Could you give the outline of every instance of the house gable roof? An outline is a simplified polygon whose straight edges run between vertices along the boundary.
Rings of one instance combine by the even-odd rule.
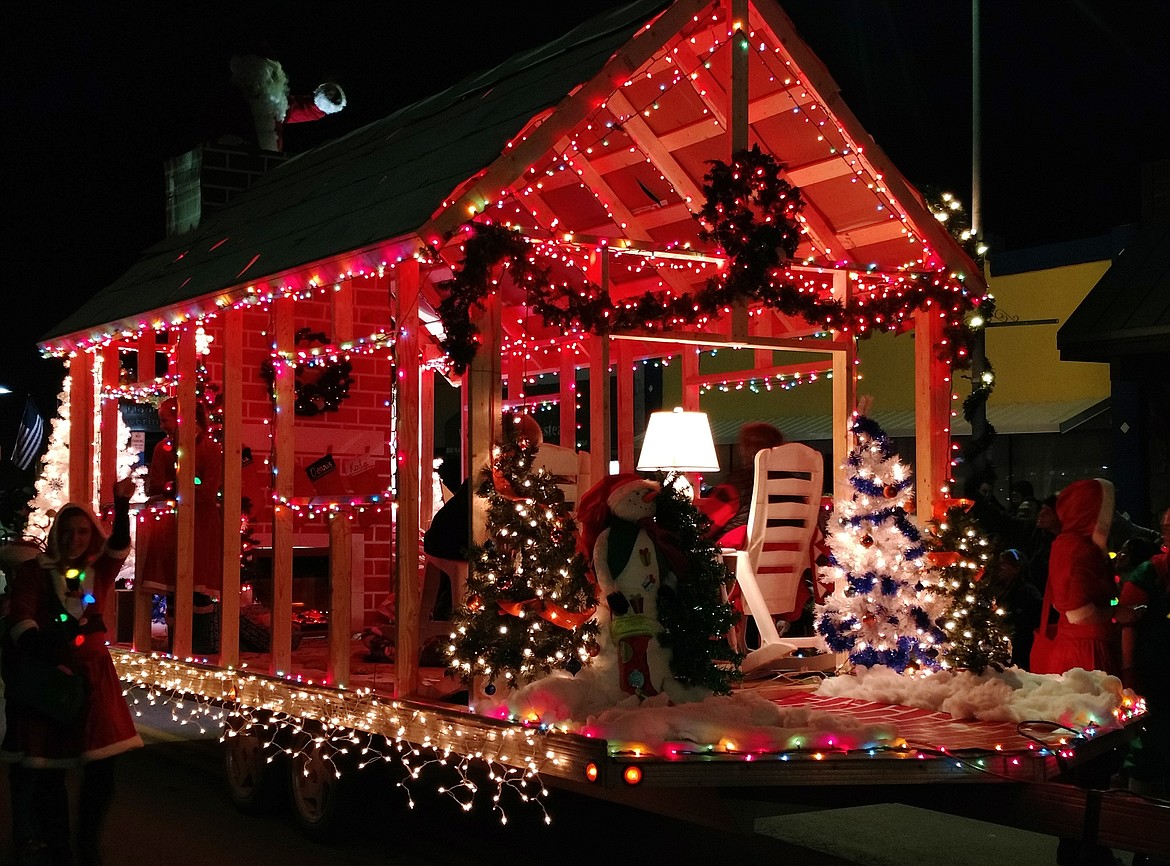
[[[566,232],[660,248],[695,245],[703,179],[710,161],[729,157],[732,23],[725,19],[726,5],[704,0],[641,0],[588,21],[562,37],[306,154],[289,159],[194,231],[156,244],[139,262],[46,335],[41,347],[64,347],[168,321],[176,310],[192,316],[213,309],[216,296],[239,295],[251,285],[294,286],[373,268],[414,252],[422,239],[444,244],[471,213],[495,207],[499,218],[556,235]],[[773,0],[750,4],[749,139],[785,165],[787,179],[803,193],[806,239],[796,257],[812,266],[888,272],[958,271],[978,294],[983,284],[976,268],[842,103],[836,84]],[[659,269],[654,278],[685,292],[679,277]]]

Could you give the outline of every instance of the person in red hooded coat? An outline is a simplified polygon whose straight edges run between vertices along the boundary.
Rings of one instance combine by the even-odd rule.
[[[1111,605],[1115,590],[1112,570],[1105,546],[1113,516],[1114,504],[1113,484],[1103,479],[1086,479],[1069,484],[1057,497],[1056,510],[1062,529],[1051,545],[1046,601],[1059,616],[1055,638],[1045,660],[1033,660],[1033,672],[1059,674],[1077,667],[1089,670],[1102,670],[1115,675],[1121,674],[1119,633],[1114,622]]]

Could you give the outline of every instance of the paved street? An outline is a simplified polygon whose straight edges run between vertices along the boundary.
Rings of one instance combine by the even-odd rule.
[[[617,857],[626,862],[722,862],[730,856],[751,861],[829,866],[945,863],[966,866],[1009,862],[1016,866],[1054,866],[1055,838],[891,803],[794,813],[758,819],[756,835],[717,831],[553,789],[547,802],[553,823],[546,825],[539,809],[515,807],[505,827],[483,806],[464,814],[450,798],[435,793],[436,780],[425,775],[412,785],[417,807],[411,811],[395,777],[384,769],[356,774],[345,805],[345,833],[330,845],[310,841],[300,831],[286,802],[275,802],[268,813],[249,817],[234,808],[227,794],[218,732],[171,724],[165,711],[154,709],[139,723],[148,747],[119,758],[118,793],[105,840],[111,866],[156,866],[160,862],[200,864],[225,860],[252,866],[393,863],[402,866],[445,866],[449,864],[515,865],[518,850],[567,866],[591,864]],[[1,863],[11,863],[6,785],[3,794]]]

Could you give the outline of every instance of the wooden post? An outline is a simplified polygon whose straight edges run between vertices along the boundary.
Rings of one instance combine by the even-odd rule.
[[[686,411],[700,411],[700,387],[696,380],[699,376],[700,364],[699,349],[691,345],[684,345],[680,347],[682,378],[682,408]]]
[[[274,365],[275,399],[273,430],[274,450],[274,495],[278,498],[273,507],[272,632],[269,672],[275,676],[291,670],[293,549],[294,533],[294,512],[280,501],[290,499],[294,491],[295,451],[295,367],[278,356]],[[274,349],[291,357],[295,349],[294,298],[280,295],[272,303],[273,317]]]
[[[95,427],[94,387],[94,355],[85,351],[79,351],[70,358],[68,374],[71,380],[70,399],[68,501],[95,505],[95,492],[93,488]]]
[[[609,385],[610,343],[608,336],[590,337],[589,344],[590,370],[589,374],[590,390],[590,453],[594,469],[592,477],[593,483],[609,475],[611,447],[610,438],[610,389]],[[610,290],[610,258],[608,246],[602,246],[595,268],[598,272],[598,285],[605,291]]]
[[[615,368],[617,387],[617,435],[619,472],[634,472],[635,461],[634,448],[634,394],[633,353],[630,341],[617,341],[617,358]]]
[[[560,430],[559,445],[575,449],[577,444],[576,425],[576,403],[577,399],[576,380],[576,368],[572,352],[566,350],[561,352],[560,361],[559,390],[559,416]]]
[[[118,479],[117,462],[119,444],[119,399],[102,397],[100,407],[100,464],[98,498],[104,502],[113,502],[113,486]],[[101,380],[103,389],[116,387],[119,383],[120,369],[118,345],[111,343],[102,348]],[[118,607],[116,595],[111,593],[107,606],[109,633],[112,641],[118,633]]]
[[[346,510],[329,515],[329,559],[330,605],[327,674],[331,685],[347,686],[350,675],[350,634],[352,630],[353,534],[353,511]],[[354,301],[353,281],[343,279],[332,292],[332,341],[335,346],[350,342],[354,339],[353,311]],[[401,442],[402,435],[402,415],[399,415],[398,435]],[[400,503],[402,490],[399,486]],[[402,514],[399,510],[400,527]],[[403,561],[396,557],[395,562]]]
[[[590,370],[589,375],[590,395],[590,452],[595,470],[593,474],[593,483],[608,475],[611,450],[610,441],[610,402],[609,369],[610,342],[607,336],[590,337]]]
[[[229,308],[221,314],[223,324],[223,441],[224,467],[222,511],[223,515],[223,557],[222,561],[223,589],[220,600],[220,664],[224,667],[236,667],[239,663],[239,626],[242,482],[242,449],[243,313],[241,309]]]
[[[179,414],[178,442],[176,448],[176,564],[173,623],[172,653],[179,658],[190,657],[192,649],[192,624],[195,575],[195,457],[197,426],[195,422],[197,349],[194,323],[178,328],[175,352],[176,373],[178,381],[176,397]]]
[[[418,685],[420,581],[419,556],[420,525],[419,512],[419,461],[420,370],[419,315],[420,274],[418,261],[409,259],[397,265],[394,298],[396,336],[395,368],[397,435],[394,452],[394,470],[396,474],[395,571],[395,593],[397,625],[395,694],[399,697],[416,694]]]
[[[933,516],[936,501],[947,496],[950,481],[951,425],[950,409],[952,385],[950,366],[939,357],[945,319],[937,308],[915,312],[915,376],[916,382],[915,423],[916,443],[915,466],[916,488],[916,510],[921,519],[929,519]]]
[[[749,146],[749,70],[750,48],[748,40],[748,0],[730,0],[731,26],[735,28],[731,48],[731,120],[729,133],[731,157]],[[736,338],[746,338],[749,330],[749,319],[746,299],[733,302],[731,310],[731,335]]]
[[[850,430],[853,412],[857,402],[856,385],[856,340],[851,334],[844,338],[848,349],[832,352],[833,385],[832,390],[832,474],[834,499],[851,496],[849,473],[845,466],[852,443]],[[849,301],[849,274],[838,270],[833,275],[833,285],[832,292],[834,299],[847,306]]]
[[[136,556],[135,563],[136,568],[134,598],[134,621],[133,646],[136,651],[149,653],[152,649],[151,625],[153,612],[153,593],[143,588],[143,558]],[[156,348],[156,332],[145,328],[137,337],[137,383],[142,384],[150,382],[155,378]],[[148,461],[151,456],[149,452],[145,456]]]
[[[349,684],[350,670],[350,652],[351,608],[350,588],[352,571],[352,512],[346,511],[330,515],[329,530],[330,608],[329,631],[329,641],[327,673],[329,684],[336,687],[344,687]]]
[[[420,374],[419,475],[420,480],[419,503],[420,527],[428,526],[438,504],[435,500],[434,479],[434,394],[436,373],[429,369],[421,371],[422,349],[420,344]]]

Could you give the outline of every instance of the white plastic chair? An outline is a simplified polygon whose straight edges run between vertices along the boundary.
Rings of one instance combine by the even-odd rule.
[[[591,457],[589,452],[551,444],[543,443],[539,448],[534,461],[534,468],[545,468],[564,493],[566,502],[571,512],[575,513],[580,496],[591,487]]]
[[[754,618],[760,637],[760,647],[749,654],[740,668],[746,673],[791,653],[795,646],[781,641],[772,615],[790,614],[796,606],[800,582],[810,562],[810,549],[814,538],[821,499],[824,468],[822,454],[802,443],[788,443],[756,453],[752,499],[747,526],[745,549],[736,556],[736,578],[742,593],[747,613]]]

